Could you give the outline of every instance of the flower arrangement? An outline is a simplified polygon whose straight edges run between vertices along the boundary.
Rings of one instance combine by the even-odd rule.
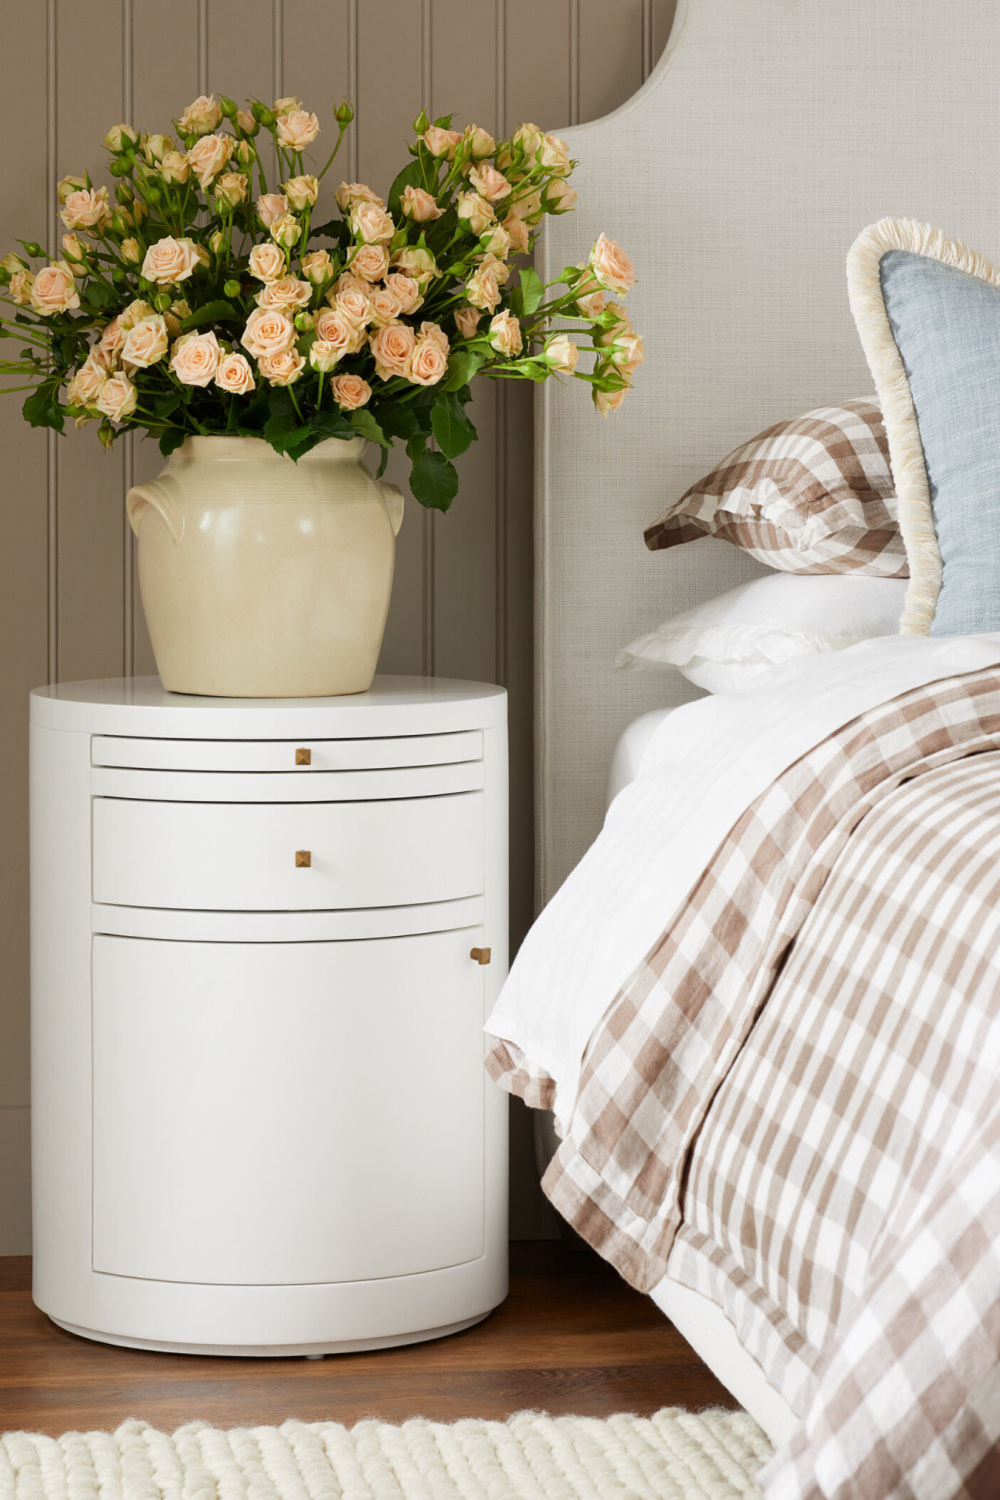
[[[57,187],[64,234],[60,259],[27,241],[0,262],[0,297],[14,313],[0,318],[0,334],[22,342],[18,360],[0,362],[0,373],[20,378],[27,421],[56,429],[98,421],[102,445],[137,427],[156,437],[165,456],[192,434],[259,437],[295,460],[323,439],[363,437],[387,451],[397,438],[407,444],[413,495],[425,505],[446,510],[458,488],[454,460],[477,435],[466,411],[474,375],[541,381],[555,374],[587,381],[603,415],[620,407],[644,350],[619,300],[635,282],[627,253],[602,233],[587,260],[544,286],[528,259],[542,219],[574,208],[566,144],[528,123],[500,142],[475,125],[452,130],[451,117],[417,119],[411,157],[383,199],[365,184],[342,182],[336,194],[339,216],[319,226],[311,223],[322,179],[332,165],[354,113],[346,102],[335,111],[337,137],[328,161],[313,174],[304,158],[321,133],[317,117],[291,97],[241,110],[231,99],[201,96],[173,123],[179,140],[118,125],[105,138],[115,195],[86,175],[65,177]],[[272,138],[280,179],[269,187],[259,144],[263,132]],[[580,335],[594,346],[593,368],[578,369]]]

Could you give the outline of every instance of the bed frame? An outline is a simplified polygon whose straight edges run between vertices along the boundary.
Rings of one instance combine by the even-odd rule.
[[[601,423],[575,383],[540,387],[536,475],[536,772],[539,898],[547,901],[599,831],[609,761],[618,735],[639,714],[699,695],[678,677],[613,672],[615,649],[674,613],[765,571],[727,543],[706,540],[654,555],[644,550],[642,528],[726,451],[774,421],[874,389],[848,307],[844,257],[861,227],[883,216],[922,218],[994,258],[1000,246],[1000,21],[995,0],[680,0],[670,43],[648,81],[629,102],[604,119],[567,131],[579,194],[577,213],[550,221],[544,238],[543,272],[583,259],[601,229],[624,244],[635,260],[640,282],[628,298],[630,314],[646,341],[646,362],[622,411]],[[796,1420],[747,1355],[723,1314],[699,1295],[665,1279],[653,1296],[709,1365],[778,1443],[788,1436]]]
[[[627,302],[646,344],[646,359],[623,410],[601,422],[575,382],[540,387],[536,485],[536,718],[539,897],[547,900],[592,841],[602,822],[604,784],[614,743],[638,714],[699,695],[678,677],[613,672],[615,649],[668,616],[764,571],[727,543],[707,540],[652,555],[643,548],[642,528],[726,451],[774,421],[874,389],[848,309],[845,254],[860,228],[885,215],[926,219],[988,255],[1000,250],[1000,18],[993,0],[680,0],[670,43],[645,86],[616,113],[564,133],[577,160],[578,210],[547,225],[542,269],[582,260],[601,229],[627,247],[640,280]]]

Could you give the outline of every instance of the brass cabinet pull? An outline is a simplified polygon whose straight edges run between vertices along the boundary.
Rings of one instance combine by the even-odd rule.
[[[488,965],[491,960],[491,948],[487,947],[480,948],[475,946],[470,952],[470,957],[480,965]]]
[[[295,749],[295,766],[311,766],[311,748],[300,747]]]
[[[307,850],[297,850],[295,856],[295,868],[306,868],[311,867],[311,851]]]

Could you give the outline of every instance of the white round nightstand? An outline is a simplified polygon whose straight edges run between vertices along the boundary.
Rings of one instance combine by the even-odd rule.
[[[408,1343],[449,1333],[481,1319],[506,1296],[507,1184],[506,1098],[484,1075],[482,1026],[507,970],[506,693],[496,686],[432,679],[379,677],[368,694],[331,699],[233,700],[170,695],[154,677],[57,685],[31,694],[32,1084],[35,1303],[64,1328],[110,1343],[207,1354],[310,1355]]]

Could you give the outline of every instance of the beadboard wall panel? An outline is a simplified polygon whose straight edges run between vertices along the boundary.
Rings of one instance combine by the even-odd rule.
[[[59,247],[54,184],[64,174],[89,168],[97,182],[108,181],[100,139],[120,119],[147,129],[162,128],[199,91],[299,95],[325,122],[321,145],[333,146],[333,105],[347,95],[359,116],[324,187],[319,212],[330,212],[334,186],[344,177],[361,178],[385,192],[420,108],[504,133],[526,119],[550,128],[601,115],[632,94],[667,41],[675,0],[244,0],[91,0],[43,0],[10,10],[0,57],[0,110],[15,148],[3,154],[3,254],[20,234]],[[0,890],[0,1255],[28,1251],[28,964],[26,692],[38,682],[154,671],[123,502],[129,484],[156,476],[162,461],[154,444],[135,437],[104,453],[92,427],[59,438],[27,428],[15,395],[0,403],[3,456],[3,548],[0,552],[0,841],[4,850]],[[482,381],[471,408],[481,439],[459,462],[461,488],[451,515],[431,515],[408,499],[398,550],[397,574],[381,664],[384,670],[500,680],[510,688],[512,942],[515,947],[532,917],[532,390]],[[512,1112],[512,1232],[516,1238],[557,1233],[555,1219],[536,1187],[529,1114],[516,1104]],[[388,476],[405,485],[406,459],[393,455]],[[24,99],[39,103],[25,129]]]

